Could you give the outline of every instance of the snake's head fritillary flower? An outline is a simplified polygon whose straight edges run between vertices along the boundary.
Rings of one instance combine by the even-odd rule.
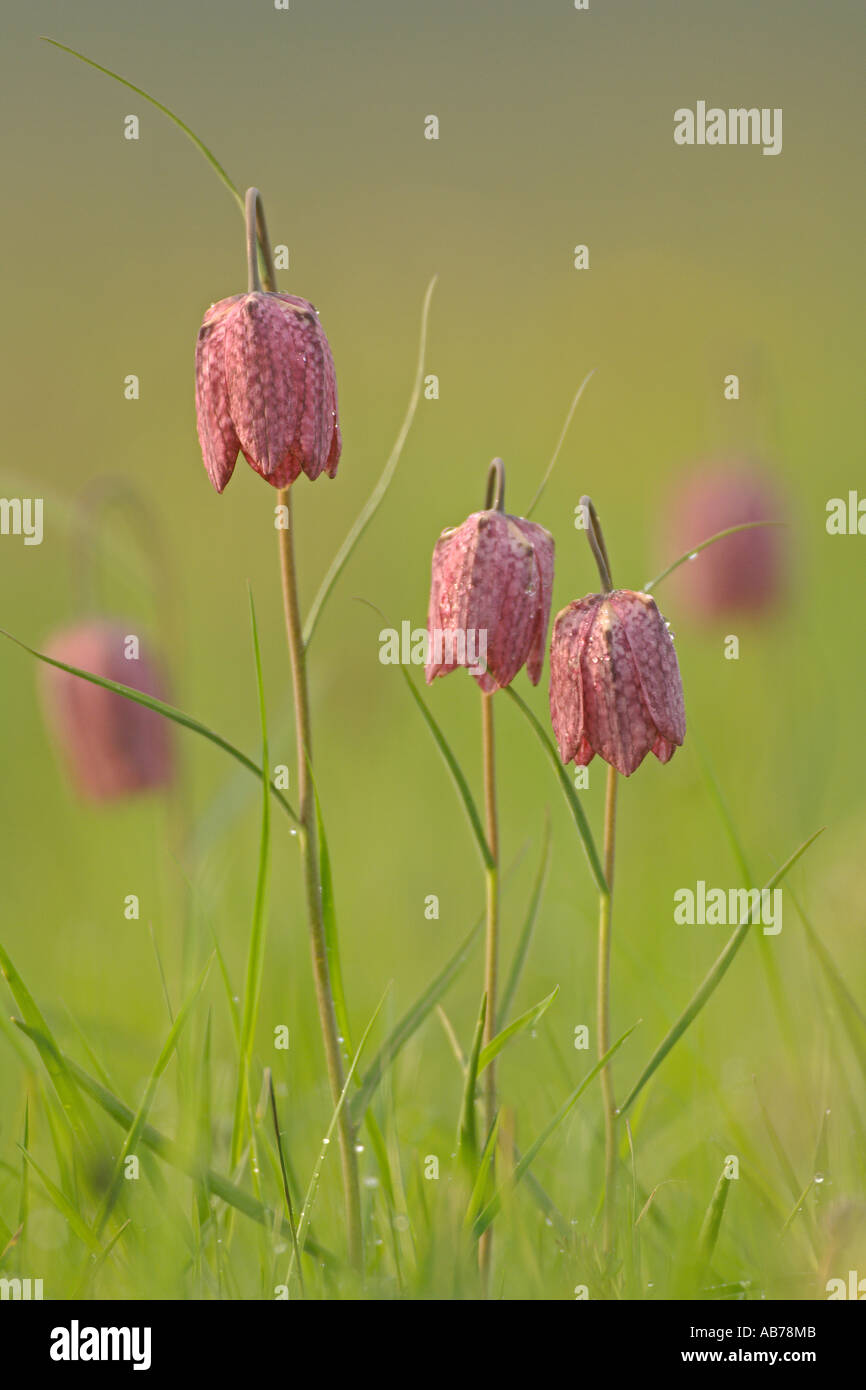
[[[120,695],[52,666],[40,667],[40,682],[47,721],[60,747],[74,787],[83,798],[97,802],[115,801],[144,791],[168,786],[173,778],[174,762],[167,724],[162,716]],[[130,629],[112,621],[91,620],[56,633],[46,645],[47,656],[165,700],[164,681],[154,662],[143,654],[128,660]]]
[[[632,774],[651,750],[661,762],[668,762],[685,737],[685,717],[681,679],[672,637],[655,601],[647,594],[621,589],[587,596],[566,606],[555,619],[551,648],[550,710],[562,762],[586,766],[596,754],[625,776]]]
[[[695,618],[706,619],[740,614],[758,616],[773,610],[783,597],[787,586],[785,529],[775,526],[761,526],[731,534],[709,546],[671,577],[671,584],[684,610]],[[778,484],[763,468],[740,461],[706,466],[678,483],[665,510],[664,553],[677,556],[718,532],[743,523],[783,520],[788,510]]]
[[[282,490],[303,474],[314,480],[323,472],[335,477],[341,450],[335,369],[330,347],[313,304],[298,296],[277,292],[259,190],[250,187],[246,197],[248,291],[214,303],[204,316],[196,345],[196,405],[198,433],[205,466],[216,491],[222,492],[231,478],[239,452],[270,485]],[[259,272],[259,254],[266,269],[264,290]]]
[[[543,527],[492,506],[470,515],[459,527],[443,531],[434,549],[428,619],[427,684],[461,666],[468,667],[482,690],[488,694],[508,685],[525,664],[531,683],[538,684],[542,670],[551,603],[554,568],[554,541]]]
[[[265,480],[280,489],[294,482],[302,471],[312,480],[324,472],[335,477],[341,449],[335,370],[329,344],[312,304],[294,295],[256,291],[218,301],[207,312],[199,332],[196,350],[196,402],[198,433],[206,468],[216,491],[222,492],[231,478],[239,451]]]

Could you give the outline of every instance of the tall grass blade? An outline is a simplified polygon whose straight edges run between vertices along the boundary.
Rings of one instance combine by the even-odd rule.
[[[549,995],[526,1011],[500,1032],[484,1047],[479,1058],[478,1072],[479,1076],[509,1042],[516,1036],[539,1021],[557,996],[560,988],[558,984]]]
[[[304,646],[309,645],[325,604],[339,576],[349,559],[354,549],[382,502],[399,463],[417,408],[423,387],[429,311],[432,296],[438,277],[434,275],[428,285],[422,307],[419,351],[415,377],[406,415],[382,474],[332,562],[310,607],[303,633]]]
[[[91,1144],[93,1136],[92,1124],[45,1019],[25,985],[4,948],[0,944],[0,971],[6,980],[25,1021],[51,1045],[39,1049],[41,1057],[61,1104],[65,1116],[75,1136]]]
[[[566,419],[546,471],[524,515],[529,520],[547,485],[566,437],[570,424],[585,388],[594,374],[594,368],[584,378],[572,400]]]
[[[625,1100],[619,1108],[620,1115],[628,1110],[658,1067],[688,1028],[712,995],[729,967],[753,924],[751,910],[748,920],[736,929],[686,1008],[655,1051]],[[823,827],[807,839],[771,877],[764,886],[762,891],[772,891],[823,831]]]
[[[337,1023],[344,1052],[351,1054],[351,1038],[341,962],[334,890],[329,848],[317,789],[314,782],[313,787],[319,848],[319,863],[323,922],[327,960]]]
[[[74,49],[47,36],[40,36],[41,40],[76,58],[128,88],[151,104],[175,124],[201,153],[233,197],[242,213],[244,209],[243,197],[217,159],[191,128],[166,106],[144,90],[115,72]]]
[[[467,815],[483,861],[487,869],[495,869],[495,863],[484,832],[479,814],[464,774],[440,727],[406,671],[401,667],[401,673],[412,696],[421,713],[448,768]]]
[[[464,1086],[458,1129],[458,1151],[463,1160],[474,1170],[477,1159],[477,1134],[475,1106],[478,1074],[484,1027],[487,1010],[487,996],[486,991],[482,996],[479,1012],[465,1071]]]
[[[464,1222],[466,1228],[473,1226],[485,1197],[489,1181],[499,1133],[502,1111],[496,1114],[479,1161],[477,1174],[470,1197]]]
[[[67,664],[41,653],[20,640],[1,627],[0,634],[40,661],[91,683],[102,687],[143,706],[180,725],[193,731],[222,749],[258,778],[262,778],[261,768],[250,758],[224,738],[186,713],[140,691]],[[294,825],[298,824],[297,816],[291,805],[278,788],[270,781],[267,786]]]
[[[594,879],[599,890],[605,894],[608,890],[602,866],[586,816],[566,768],[561,762],[556,747],[533,712],[512,687],[507,687],[506,692],[522,712],[530,724],[548,756],[562,788]]]
[[[262,805],[258,865],[252,921],[248,951],[240,1035],[240,1052],[233,1124],[230,1167],[233,1171],[240,1158],[247,1118],[253,1043],[261,993],[267,914],[267,890],[270,848],[269,750],[267,718],[259,638],[252,589],[249,593],[250,616],[262,744]]]
[[[333,1112],[307,1191],[298,1223],[297,1244],[302,1247],[318,1189],[321,1171],[361,1055],[369,1035],[383,1006],[387,993],[387,988],[364,1030],[358,1047],[349,1066],[342,1091]],[[290,1266],[285,1283],[289,1284],[295,1257],[293,1248]]]
[[[379,1048],[370,1066],[363,1076],[361,1087],[350,1102],[350,1112],[354,1125],[359,1125],[372,1098],[384,1075],[399,1053],[446,992],[468,959],[484,926],[485,919],[483,914],[476,922],[458,949],[412,1007],[388,1035]]]
[[[704,550],[721,539],[739,532],[760,527],[773,526],[777,527],[787,525],[781,521],[752,521],[729,527],[713,535],[690,549],[662,571],[653,579],[644,585],[643,592],[649,594],[665,578],[685,563]]]
[[[543,1146],[563,1122],[587,1088],[608,1062],[625,1042],[638,1025],[637,1023],[630,1027],[596,1063],[562,1105],[542,1132],[519,1160],[515,1166],[509,1189],[515,1188],[526,1174]],[[506,1189],[500,1189],[479,1215],[474,1226],[474,1234],[479,1237],[495,1218],[501,1208]]]
[[[716,1245],[731,1182],[723,1170],[719,1178],[709,1205],[705,1214],[699,1234],[699,1244],[702,1256],[705,1262],[709,1263]]]
[[[96,1235],[84,1221],[76,1209],[66,1196],[47,1175],[26,1147],[18,1145],[26,1161],[38,1175],[50,1200],[63,1217],[77,1237],[85,1244],[92,1254],[102,1254],[102,1246]]]
[[[528,954],[535,925],[550,865],[551,829],[550,816],[546,813],[541,859],[521,932],[519,936],[512,963],[501,997],[500,1006],[500,1017],[504,1018],[508,1016]]]
[[[158,1158],[195,1180],[203,1181],[211,1194],[254,1221],[270,1230],[273,1225],[273,1212],[241,1188],[211,1168],[203,1172],[197,1158],[146,1122],[141,1129],[139,1138]],[[78,1087],[95,1101],[115,1122],[128,1131],[134,1123],[135,1115],[133,1111],[71,1059],[58,1052],[57,1056],[64,1064]],[[15,1019],[16,1026],[33,1041],[40,1053],[57,1048],[55,1044],[24,1021]],[[335,1257],[309,1238],[304,1249],[331,1263]],[[286,1223],[280,1228],[287,1238],[291,1236]]]
[[[805,929],[809,945],[824,974],[838,1010],[838,1015],[846,1031],[856,1059],[866,1081],[866,1017],[846,984],[843,976],[828,949],[821,940],[812,923],[800,904],[796,895],[790,892],[792,900]]]
[[[213,960],[211,956],[193,986],[187,998],[179,1010],[150,1074],[140,1103],[118,1153],[112,1175],[96,1223],[97,1232],[101,1233],[117,1199],[124,1176],[124,1166],[126,1158],[135,1148],[145,1124],[159,1082],[174,1052],[180,1037],[204,986]]]

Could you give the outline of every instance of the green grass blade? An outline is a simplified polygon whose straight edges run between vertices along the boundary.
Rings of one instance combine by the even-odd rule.
[[[757,1083],[757,1078],[753,1078],[755,1085],[755,1091],[758,1104],[770,1141],[792,1197],[796,1199],[802,1186],[766,1108]]]
[[[815,1176],[813,1175],[809,1180],[796,1200],[794,1206],[790,1212],[783,1225],[780,1234],[785,1234],[798,1214],[803,1214],[805,1210],[805,1202],[815,1183]]]
[[[254,761],[220,735],[179,709],[135,689],[62,662],[37,651],[1,627],[0,634],[40,661],[91,683],[102,687],[143,706],[180,725],[193,731],[222,749],[258,778],[262,778],[262,771]],[[299,822],[296,813],[278,788],[269,782],[269,790],[295,825]]]
[[[428,728],[452,777],[456,789],[464,807],[484,864],[488,870],[494,870],[496,866],[482,826],[481,820],[466,778],[439,725],[405,668],[400,666],[400,673]],[[387,622],[384,612],[368,599],[358,599],[380,616],[383,622]]]
[[[67,53],[123,85],[147,101],[175,124],[201,153],[238,204],[241,214],[245,210],[243,197],[217,159],[191,128],[166,106],[142,89],[115,72],[74,49],[63,44],[47,36],[39,36],[42,40]]]
[[[270,1108],[278,1156],[282,1190],[284,1202],[285,1216],[291,1231],[293,1254],[298,1271],[301,1296],[305,1296],[304,1283],[288,1173],[282,1140],[282,1135],[272,1074],[268,1067],[267,1080]]]
[[[304,646],[309,645],[325,604],[339,576],[349,559],[354,549],[382,502],[398,465],[420,400],[424,377],[429,310],[437,278],[434,274],[427,288],[422,307],[419,352],[414,382],[406,415],[382,474],[332,562],[313,601],[308,613],[303,635]]]
[[[116,1158],[112,1178],[108,1186],[96,1223],[97,1232],[101,1233],[118,1196],[123,1179],[124,1162],[137,1145],[160,1080],[173,1054],[185,1026],[204,986],[213,960],[212,955],[195,982],[187,998],[179,1010],[169,1030],[167,1037],[148,1078],[141,1101]]]
[[[25,1160],[22,1164],[19,1199],[18,1226],[22,1232],[26,1229],[29,1213],[29,1167],[26,1159],[29,1146],[30,1118],[30,1101],[28,1096],[25,1101],[25,1110],[22,1143],[21,1147]]]
[[[546,815],[541,859],[521,932],[519,936],[512,963],[501,997],[499,1012],[501,1019],[508,1016],[528,954],[541,900],[543,895],[550,864],[551,836],[550,816]]]
[[[624,1033],[596,1063],[562,1105],[542,1132],[516,1164],[508,1190],[513,1190],[520,1182],[544,1145],[566,1118],[574,1106],[597,1075],[625,1042],[638,1025],[637,1022]],[[474,1233],[477,1238],[486,1230],[501,1208],[506,1189],[497,1192],[478,1217],[474,1226]]]
[[[60,1050],[54,1041],[47,1023],[4,948],[0,944],[0,971],[6,980],[25,1021],[44,1038],[50,1041],[51,1047],[39,1048],[41,1058],[59,1099],[65,1116],[75,1136],[90,1143],[93,1135],[90,1119],[69,1073],[61,1058]]]
[[[15,1246],[22,1233],[20,1226],[14,1233],[0,1215],[0,1268],[6,1256]]]
[[[298,1223],[297,1244],[303,1247],[304,1239],[317,1193],[321,1171],[360,1058],[369,1035],[378,1017],[387,996],[387,988],[364,1030],[357,1050],[348,1069],[341,1093],[333,1112],[307,1191]],[[294,1266],[294,1248],[286,1281],[289,1285],[292,1270]]]
[[[259,638],[252,589],[249,593],[250,616],[262,744],[262,807],[258,865],[253,912],[248,951],[240,1035],[240,1051],[229,1167],[234,1170],[240,1158],[248,1114],[248,1103],[253,1044],[260,999],[264,957],[267,911],[267,889],[270,851],[270,817],[268,728]]]
[[[608,892],[603,869],[587,819],[566,767],[561,762],[556,747],[533,712],[512,687],[507,687],[506,692],[526,717],[548,755],[563,791],[570,810],[595,882],[601,892]]]
[[[330,980],[338,1029],[344,1052],[351,1054],[352,1049],[339,946],[338,929],[330,854],[317,788],[313,782],[317,830],[323,924]]]
[[[353,1124],[359,1125],[370,1102],[384,1075],[399,1053],[446,992],[468,959],[486,921],[483,914],[476,922],[458,949],[412,1007],[384,1040],[365,1074],[360,1088],[349,1104]]]
[[[482,997],[472,1043],[467,1061],[457,1137],[458,1150],[463,1160],[474,1170],[477,1158],[477,1134],[475,1109],[477,1081],[487,1007],[487,995],[485,991]]]
[[[813,925],[801,906],[796,896],[791,892],[792,901],[805,929],[809,945],[824,974],[837,1007],[838,1015],[848,1036],[856,1060],[866,1081],[866,1017],[846,984],[843,976],[828,949],[821,940]]]
[[[464,1223],[465,1228],[472,1227],[482,1206],[489,1181],[501,1123],[501,1111],[496,1114],[479,1161],[477,1174],[468,1205]]]
[[[747,935],[752,922],[750,913],[749,920],[735,930],[688,1005],[655,1051],[624,1102],[619,1108],[622,1115],[628,1110],[658,1067],[688,1028],[712,995],[726,972]],[[772,891],[785,876],[822,832],[823,827],[807,839],[771,877],[761,891]]]
[[[493,870],[496,866],[484,832],[479,814],[464,774],[440,727],[406,671],[401,667],[401,673],[411,694],[423,717],[450,772],[454,783],[464,807],[486,868]]]
[[[354,1126],[359,1126],[372,1097],[395,1058],[443,997],[467,961],[485,925],[486,914],[482,912],[458,949],[408,1012],[388,1035],[378,1050],[369,1068],[365,1073],[360,1088],[350,1103],[350,1112]],[[503,886],[509,881],[522,855],[522,851],[503,876]]]
[[[543,1015],[557,996],[560,988],[558,984],[549,995],[526,1011],[500,1032],[483,1048],[479,1061],[478,1074],[480,1075],[509,1042],[516,1036],[527,1028],[533,1026]]]
[[[76,1236],[85,1244],[92,1254],[98,1255],[102,1254],[102,1246],[95,1234],[83,1220],[73,1205],[65,1195],[52,1181],[24,1145],[18,1145],[25,1159],[38,1175],[50,1200],[66,1221]]]
[[[530,518],[547,485],[566,437],[570,424],[585,388],[594,374],[594,368],[584,378],[572,400],[567,416],[548,466],[542,479],[524,515],[526,519]]]
[[[709,1262],[715,1249],[718,1236],[731,1182],[723,1169],[704,1217],[698,1238],[701,1254],[705,1262]]]
[[[751,521],[729,527],[717,533],[690,549],[662,571],[653,579],[644,585],[643,592],[649,594],[665,578],[682,565],[713,544],[726,537],[739,532],[760,527],[772,526],[776,527],[787,525],[781,521]]]
[[[736,829],[732,815],[710,759],[692,727],[690,738],[696,747],[704,781],[719,814],[739,870],[743,887],[750,888],[754,881],[745,852]],[[776,956],[768,939],[761,934],[758,939],[761,962],[770,994],[782,1034],[792,1053],[797,1054],[797,1028],[782,983]]]
[[[180,1146],[146,1122],[141,1130],[140,1139],[159,1159],[195,1180],[203,1180],[211,1194],[254,1221],[270,1230],[274,1222],[273,1212],[241,1188],[212,1169],[203,1172],[196,1157],[184,1151]],[[110,1091],[71,1059],[57,1052],[58,1059],[62,1061],[78,1087],[103,1109],[107,1115],[127,1131],[133,1126],[135,1113]],[[39,1051],[56,1049],[56,1045],[37,1030],[21,1020],[15,1020],[17,1028],[32,1040]],[[309,1238],[306,1243],[306,1250],[332,1263],[334,1257]],[[285,1222],[280,1232],[290,1239],[289,1227]]]

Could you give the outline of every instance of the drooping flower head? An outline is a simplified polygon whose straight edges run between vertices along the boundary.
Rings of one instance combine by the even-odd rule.
[[[497,458],[491,466],[487,508],[470,515],[461,526],[443,531],[434,549],[428,619],[427,684],[461,666],[468,668],[483,691],[489,694],[509,684],[525,664],[531,683],[538,684],[542,670],[551,603],[554,566],[554,541],[543,527],[523,518],[509,515],[502,508],[502,463]]]
[[[40,685],[47,722],[57,740],[75,790],[84,798],[96,802],[112,801],[171,784],[175,765],[167,724],[162,716],[122,696],[52,666],[40,667]],[[96,619],[78,624],[54,635],[46,646],[47,656],[165,700],[166,694],[164,680],[154,661],[143,653],[131,660],[130,628],[113,621]]]
[[[562,762],[585,766],[597,754],[626,777],[633,773],[651,750],[661,762],[668,762],[686,734],[682,686],[675,649],[668,628],[651,595],[627,590],[614,590],[587,596],[568,605],[555,619],[551,648],[550,711]]]
[[[584,766],[597,754],[624,776],[633,773],[650,751],[665,764],[685,737],[685,717],[681,678],[671,634],[651,595],[612,587],[608,555],[592,499],[583,496],[581,503],[588,539],[598,566],[603,590],[571,603],[556,616],[551,644],[550,711],[561,760]]]
[[[247,196],[248,256],[251,282],[248,293],[231,296],[212,305],[204,317],[196,345],[196,406],[198,433],[205,465],[214,487],[222,493],[232,475],[239,451],[262,477],[277,489],[291,485],[303,471],[312,480],[324,472],[334,478],[341,451],[335,371],[330,347],[314,306],[298,296],[262,290],[258,277],[256,218],[258,209],[260,237],[265,240],[257,191],[251,188]]]
[[[693,617],[706,619],[739,614],[759,616],[775,609],[787,588],[785,528],[765,526],[733,533],[709,546],[671,577],[671,585],[684,609]],[[721,531],[743,523],[783,520],[787,510],[779,485],[761,467],[740,461],[703,467],[677,483],[665,509],[663,529],[664,552],[676,556]]]

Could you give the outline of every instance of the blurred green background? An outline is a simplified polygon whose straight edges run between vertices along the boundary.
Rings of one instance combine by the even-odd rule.
[[[613,953],[613,1034],[644,1020],[614,1065],[621,1095],[718,953],[725,929],[673,924],[674,888],[738,882],[731,850],[702,773],[698,741],[712,762],[759,884],[819,825],[828,829],[790,879],[855,995],[863,999],[863,538],[826,535],[825,502],[865,483],[860,462],[862,353],[861,6],[777,0],[700,3],[487,3],[263,3],[37,3],[4,14],[4,434],[0,495],[45,497],[45,543],[0,537],[1,624],[32,645],[81,614],[74,505],[89,481],[116,474],[139,488],[166,552],[175,632],[163,628],[134,528],[107,516],[98,564],[103,606],[163,641],[175,701],[255,756],[260,745],[245,584],[252,582],[261,628],[274,762],[294,762],[270,490],[242,461],[222,498],[207,483],[195,435],[192,362],[196,329],[209,303],[245,288],[243,225],[229,196],[181,133],[138,96],[36,39],[45,32],[137,82],[193,126],[239,185],[262,189],[273,241],[291,247],[281,285],[318,305],[337,363],[344,451],[337,481],[296,485],[303,598],[307,603],[387,459],[412,386],[423,292],[435,272],[427,371],[439,376],[440,399],[421,402],[393,487],[333,594],[311,649],[316,774],[331,843],[349,1003],[357,1034],[391,980],[386,1016],[399,1016],[456,946],[484,905],[481,867],[447,774],[395,670],[378,662],[380,620],[354,599],[376,602],[393,622],[424,623],[431,548],[441,529],[481,506],[488,459],[506,459],[508,509],[525,510],[546,467],[578,382],[595,368],[536,519],[554,532],[559,552],[553,611],[597,585],[591,558],[572,516],[582,492],[596,500],[618,583],[637,588],[665,564],[662,510],[672,481],[705,460],[737,453],[766,460],[789,493],[794,584],[790,606],[772,623],[687,624],[662,585],[658,602],[676,630],[691,735],[667,768],[650,759],[622,789]],[[52,1022],[74,1051],[73,1014],[132,1104],[167,1031],[165,1005],[148,925],[152,923],[174,1004],[216,934],[240,992],[254,888],[258,830],[257,788],[209,745],[179,733],[193,846],[182,871],[166,846],[169,818],[158,799],[105,812],[78,805],[61,773],[35,697],[35,663],[8,644],[0,647],[3,942]],[[771,941],[797,1037],[782,1036],[753,942],[646,1094],[635,1128],[642,1185],[678,1179],[665,1198],[669,1218],[705,1203],[739,1124],[772,1174],[774,1159],[756,1107],[753,1074],[805,1183],[823,1110],[831,1107],[832,1200],[863,1198],[863,1153],[855,1154],[863,1091],[788,895],[783,932]],[[561,794],[526,724],[504,698],[497,709],[504,861],[525,850],[504,897],[505,957],[520,925],[550,807],[554,861],[519,1005],[561,988],[545,1023],[502,1061],[501,1084],[527,1144],[587,1068],[572,1042],[576,1024],[594,1022],[596,900]],[[328,1112],[294,846],[277,822],[258,1054],[277,1071],[299,1168],[312,1163]],[[402,1056],[394,1083],[406,1170],[448,1148],[461,1092],[458,1069],[434,1018]],[[784,108],[784,151],[774,159],[753,148],[682,149],[673,145],[673,111],[696,103]],[[600,1103],[593,1090],[538,1169],[567,1215],[588,1226],[598,1188]],[[0,1036],[0,1207],[11,1225],[28,1070]],[[479,796],[479,709],[475,684],[458,672],[428,697]],[[210,982],[219,1099],[230,1122],[232,1043],[217,975]],[[480,949],[445,1004],[467,1047],[480,989]],[[602,764],[593,763],[584,804],[600,838]],[[152,1119],[174,1133],[177,1100],[166,1080]],[[336,1163],[323,1191],[324,1222],[337,1223]],[[275,1022],[290,1024],[293,1050],[275,1055],[269,1041]],[[572,1269],[549,1276],[544,1296],[570,1297]],[[749,1267],[747,1193],[735,1266]],[[546,720],[546,672],[539,690],[516,683]],[[725,373],[740,373],[741,401],[723,401]],[[740,634],[740,661],[723,660],[723,635]],[[123,919],[126,894],[140,895],[141,921]],[[572,269],[575,244],[589,244],[590,270]],[[141,399],[124,400],[126,374],[140,376]],[[122,138],[128,113],[140,116],[140,140]],[[424,897],[439,895],[440,920],[424,920]],[[440,140],[424,139],[426,115],[439,116]],[[60,1238],[45,1214],[45,1249]]]

